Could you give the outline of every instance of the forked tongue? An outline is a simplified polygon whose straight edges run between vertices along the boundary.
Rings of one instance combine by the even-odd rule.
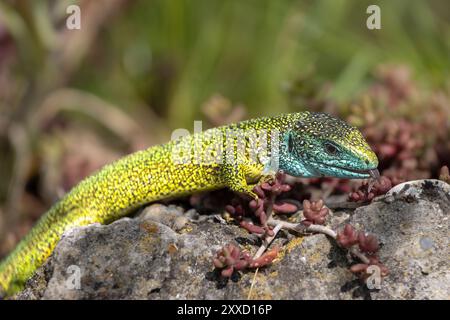
[[[378,170],[379,169],[370,169],[372,170],[368,170],[370,171],[368,172],[370,176],[374,179],[378,180],[380,178],[380,174]]]
[[[368,172],[372,179],[369,181],[368,186],[368,192],[369,194],[375,182],[379,180],[380,176],[378,169],[372,169],[368,171]]]

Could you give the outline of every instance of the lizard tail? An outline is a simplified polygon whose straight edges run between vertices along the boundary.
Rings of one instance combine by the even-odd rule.
[[[62,217],[63,207],[61,202],[56,204],[45,214],[41,218],[27,235],[17,246],[0,264],[0,297],[11,295],[23,289],[25,283],[33,274],[37,268],[41,266],[50,255],[64,232],[70,228],[76,223],[81,226],[80,222],[70,218],[76,216],[71,214]],[[77,211],[78,215],[77,217],[81,217]]]

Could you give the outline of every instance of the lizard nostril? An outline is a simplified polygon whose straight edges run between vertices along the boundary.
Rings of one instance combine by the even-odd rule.
[[[368,159],[365,160],[366,165],[370,165],[368,164],[370,163]]]

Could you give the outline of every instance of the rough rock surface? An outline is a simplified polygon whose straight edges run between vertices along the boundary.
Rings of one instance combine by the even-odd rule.
[[[382,281],[380,290],[369,290],[347,270],[351,263],[344,250],[340,249],[333,240],[321,234],[300,237],[281,232],[276,240],[283,248],[279,256],[272,265],[255,272],[245,272],[225,283],[213,271],[211,259],[222,246],[230,242],[238,242],[241,246],[255,251],[259,243],[257,238],[235,225],[228,224],[214,216],[199,216],[192,210],[185,212],[182,208],[171,205],[154,204],[146,208],[136,218],[123,218],[109,225],[94,225],[73,230],[62,238],[50,260],[42,267],[28,283],[26,289],[17,295],[17,299],[247,299],[253,280],[252,299],[450,299],[449,236],[450,186],[438,180],[421,180],[397,186],[386,195],[376,200],[371,204],[354,210],[335,211],[329,219],[328,225],[335,229],[348,222],[361,229],[377,235],[382,245],[380,252],[381,261],[390,269],[390,275]],[[74,280],[78,270],[81,277],[79,284]]]

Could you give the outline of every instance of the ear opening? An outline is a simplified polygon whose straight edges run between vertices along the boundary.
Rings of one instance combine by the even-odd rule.
[[[290,132],[288,132],[286,138],[285,138],[287,149],[289,153],[292,153],[294,148],[294,143],[292,135]]]

